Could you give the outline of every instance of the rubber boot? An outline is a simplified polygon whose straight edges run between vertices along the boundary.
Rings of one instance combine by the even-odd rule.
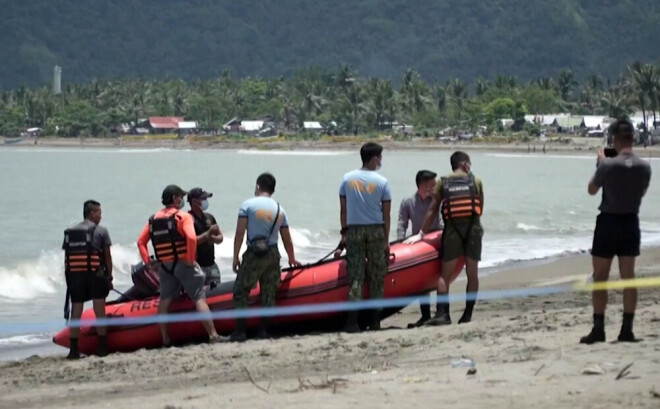
[[[618,339],[619,342],[639,342],[639,340],[635,338],[633,331],[633,327],[634,313],[623,313],[623,321]]]
[[[269,335],[268,330],[270,318],[266,317],[262,317],[260,321],[256,336],[257,336],[258,339],[266,339],[270,338],[270,333]]]
[[[427,321],[425,325],[430,326],[440,326],[447,325],[451,324],[451,319],[449,313],[449,304],[442,302],[436,304],[436,313],[435,317]]]
[[[347,313],[347,320],[345,325],[343,331],[347,333],[356,333],[360,332],[360,329],[358,325],[358,311],[352,310]]]
[[[581,338],[579,343],[590,345],[599,342],[605,342],[606,338],[604,327],[604,314],[594,314],[593,317],[594,323],[593,327],[591,331],[588,335]]]
[[[71,360],[75,360],[80,359],[80,355],[78,349],[78,338],[70,338],[70,349],[69,353],[66,358],[66,359]]]
[[[233,342],[243,342],[246,340],[245,323],[245,318],[239,318],[237,319],[236,320],[236,326],[235,330],[230,336],[230,341]]]
[[[370,323],[369,327],[371,331],[377,331],[381,329],[380,323],[381,319],[381,309],[373,309],[371,312],[370,319]]]
[[[473,312],[474,306],[476,302],[475,300],[468,300],[466,303],[466,307],[462,316],[459,320],[458,322],[459,324],[468,323],[471,321],[472,314]]]
[[[102,357],[104,357],[108,355],[107,339],[105,335],[99,335],[98,337],[97,352],[97,356]]]

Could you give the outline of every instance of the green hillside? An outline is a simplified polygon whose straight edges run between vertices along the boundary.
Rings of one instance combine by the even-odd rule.
[[[413,68],[429,83],[457,77],[470,81],[479,76],[493,79],[497,73],[527,79],[556,75],[560,69],[570,69],[581,79],[592,73],[613,78],[634,60],[657,61],[660,56],[660,3],[656,0],[407,0],[242,0],[188,1],[165,0],[0,0],[2,19],[0,26],[0,89],[51,84],[53,65],[63,66],[63,83],[84,82],[94,78],[120,78],[127,77],[196,79],[215,77],[227,69],[236,77],[257,76],[269,78],[290,74],[303,67],[318,66],[335,70],[344,62],[350,65],[361,75],[398,80],[407,68]]]

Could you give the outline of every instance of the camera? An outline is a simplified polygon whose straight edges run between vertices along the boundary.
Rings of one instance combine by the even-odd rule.
[[[605,157],[616,157],[617,155],[617,151],[612,147],[607,147],[604,149],[604,153]]]

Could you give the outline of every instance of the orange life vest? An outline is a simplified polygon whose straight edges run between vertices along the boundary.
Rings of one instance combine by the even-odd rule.
[[[70,273],[75,273],[96,272],[101,265],[102,254],[100,250],[94,247],[93,242],[93,236],[96,228],[96,224],[86,229],[78,228],[72,228],[64,231],[65,268],[65,272]]]
[[[187,252],[186,241],[177,231],[177,224],[179,216],[178,212],[167,217],[158,218],[150,217],[149,222],[149,234],[154,250],[156,259],[161,262],[174,262],[186,257]]]
[[[463,176],[441,177],[443,193],[442,211],[443,220],[478,217],[481,216],[482,210],[481,202],[476,187],[473,175],[467,175]]]

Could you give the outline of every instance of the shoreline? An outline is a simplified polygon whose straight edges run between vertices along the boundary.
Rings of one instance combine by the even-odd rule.
[[[566,283],[572,281],[585,281],[591,274],[591,259],[588,251],[575,251],[577,252],[563,253],[541,258],[511,261],[498,265],[480,268],[480,274],[481,290],[489,291],[512,290],[534,287],[541,287]],[[63,349],[50,342],[35,344],[17,344],[3,351],[4,355],[0,357],[0,367],[9,362],[19,362],[34,356],[47,357],[59,356],[65,353]],[[645,267],[646,253],[660,254],[660,245],[650,245],[642,248],[642,254],[639,259],[638,266]],[[533,281],[529,279],[520,280],[519,275],[530,270],[543,271],[544,280]],[[459,294],[463,292],[462,285],[467,281],[463,271],[452,285],[452,294]],[[576,265],[585,272],[579,275],[562,276],[561,271],[568,268],[576,269]],[[27,336],[32,334],[10,335],[4,339]],[[416,304],[405,307],[403,311],[417,308]]]
[[[286,140],[279,138],[250,139],[237,141],[214,139],[205,140],[199,137],[194,140],[162,139],[75,138],[43,137],[34,145],[34,139],[30,138],[16,144],[6,144],[0,141],[0,149],[78,148],[121,149],[162,149],[183,150],[212,149],[235,150],[245,149],[268,150],[290,150],[294,151],[321,150],[337,151],[358,149],[365,141],[374,141],[380,143],[385,149],[398,150],[436,150],[441,151],[462,149],[466,150],[509,153],[525,153],[543,155],[543,146],[545,146],[545,154],[550,156],[554,153],[571,154],[595,154],[595,150],[602,145],[602,139],[579,137],[564,139],[567,143],[549,139],[545,141],[537,140],[494,143],[493,142],[455,143],[436,142],[431,138],[419,138],[408,141],[396,141],[389,139],[342,137],[334,137],[330,140]],[[660,157],[660,145],[645,147],[636,147],[635,152],[642,157]]]
[[[641,408],[656,407],[658,399],[650,391],[660,391],[660,337],[657,332],[660,325],[660,288],[641,288],[634,332],[644,340],[637,344],[618,344],[614,342],[621,319],[621,291],[610,291],[610,305],[606,318],[608,342],[591,346],[578,345],[579,337],[588,333],[591,321],[590,293],[581,291],[538,296],[478,300],[473,323],[443,327],[424,327],[408,330],[405,326],[419,317],[418,305],[413,304],[383,322],[384,331],[355,334],[319,333],[286,336],[264,341],[250,340],[241,344],[205,344],[113,354],[105,358],[91,357],[72,362],[64,360],[66,350],[60,348],[56,355],[38,356],[0,363],[0,408],[57,406],[94,407],[105,404],[118,408],[140,407],[158,409],[165,407],[188,408],[223,404],[240,408],[305,407],[332,408],[358,405],[367,408],[397,407],[435,403],[440,395],[443,403],[456,408],[490,407],[497,409],[534,405],[544,409],[572,406],[591,408],[609,407],[617,402]],[[584,281],[591,271],[591,257],[587,254],[577,254],[534,265],[517,265],[482,278],[482,292],[567,284]],[[637,263],[638,277],[660,276],[660,247],[644,249]],[[452,362],[462,358],[476,361],[477,375],[466,375],[467,368],[452,368]],[[451,303],[451,313],[454,321],[460,316],[464,302]],[[631,362],[630,376],[621,381],[616,375]],[[460,294],[466,290],[462,283],[454,283],[451,294]],[[594,375],[581,374],[586,368],[598,373]],[[611,279],[619,278],[614,264]]]

